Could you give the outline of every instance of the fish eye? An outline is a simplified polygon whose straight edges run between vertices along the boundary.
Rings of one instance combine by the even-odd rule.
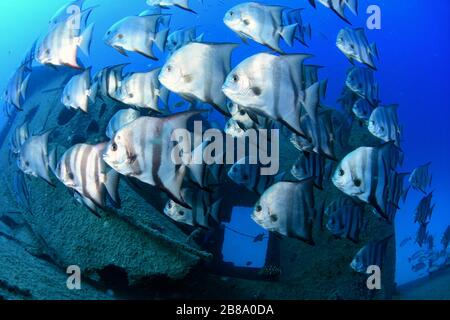
[[[124,35],[123,34],[119,34],[117,35],[118,39],[123,39],[124,37]]]
[[[24,163],[26,167],[29,167],[30,164],[29,161],[25,161],[25,163]]]
[[[179,215],[182,216],[186,215],[185,214],[184,211],[180,210],[182,211],[179,211]]]
[[[116,152],[118,149],[118,145],[114,142],[111,146],[113,152]]]
[[[234,74],[232,78],[235,83],[237,83],[239,80],[239,76],[236,74]]]
[[[344,176],[345,175],[345,171],[343,169],[339,169],[339,173],[338,171],[339,176]]]
[[[243,109],[239,111],[239,113],[242,117],[243,116],[246,114],[245,109],[244,111]]]
[[[355,178],[354,183],[356,187],[360,187],[362,183],[360,179],[356,179]]]
[[[274,222],[278,221],[278,216],[275,214],[274,214],[270,216],[271,221]]]
[[[350,44],[351,49],[354,49],[355,48],[354,44]]]
[[[50,49],[46,49],[45,54],[48,55],[50,54]]]
[[[167,69],[168,72],[171,72],[173,69],[171,65],[168,65],[166,69]]]
[[[233,10],[232,12],[231,10],[229,13],[230,16],[233,16],[234,14]]]
[[[258,212],[261,212],[262,210],[262,206],[261,205],[257,205],[255,209],[257,213]]]
[[[380,128],[381,131],[385,131],[385,129],[383,126],[381,127]]]
[[[66,99],[69,100],[71,100],[71,96],[70,95],[66,95]]]

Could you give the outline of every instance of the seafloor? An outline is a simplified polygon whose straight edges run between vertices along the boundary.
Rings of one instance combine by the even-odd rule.
[[[122,180],[119,188],[123,207],[115,212],[104,212],[101,218],[96,217],[83,207],[76,204],[66,188],[59,183],[55,189],[35,178],[27,179],[32,205],[30,212],[16,202],[11,186],[17,167],[8,157],[8,135],[1,149],[2,178],[0,219],[13,218],[17,223],[0,231],[0,297],[7,299],[126,299],[133,298],[156,299],[342,299],[391,299],[394,292],[395,266],[395,237],[391,238],[382,272],[382,290],[369,291],[366,286],[367,275],[357,273],[348,266],[360,248],[370,241],[382,239],[394,233],[394,227],[367,210],[365,214],[368,223],[362,234],[360,243],[335,239],[324,227],[324,222],[319,219],[315,227],[315,247],[294,239],[272,237],[271,248],[265,268],[243,270],[220,264],[220,250],[205,251],[186,241],[190,232],[175,224],[161,213],[167,198],[156,189]],[[74,72],[66,69],[55,70],[42,67],[33,71],[24,111],[18,113],[11,128],[29,120],[31,132],[38,133],[53,128],[50,148],[60,144],[60,152],[80,141],[95,143],[106,140],[104,134],[109,118],[123,106],[113,101],[99,102],[91,107],[89,115],[68,111],[60,102],[61,90],[48,90],[60,87]],[[66,268],[71,265],[80,265],[83,277],[82,291],[69,291],[66,287]],[[372,145],[378,143],[356,122],[351,135],[351,146]],[[285,140],[281,157],[282,169],[288,171],[296,159],[296,150]],[[328,183],[323,192],[317,192],[316,201],[332,201],[339,193]],[[215,240],[220,242],[220,235]]]

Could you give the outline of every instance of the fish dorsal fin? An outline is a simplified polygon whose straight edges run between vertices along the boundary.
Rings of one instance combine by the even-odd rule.
[[[304,92],[302,100],[302,104],[305,110],[312,120],[316,122],[317,120],[318,111],[320,103],[320,82],[316,82],[316,83],[312,85],[308,88]]]

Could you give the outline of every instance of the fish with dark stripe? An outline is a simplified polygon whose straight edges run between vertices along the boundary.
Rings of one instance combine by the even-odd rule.
[[[425,222],[427,223],[420,223],[419,228],[416,234],[416,238],[415,240],[417,244],[421,247],[423,246],[428,235],[427,227],[429,222]]]
[[[91,88],[91,97],[94,102],[96,98],[104,99],[108,97],[114,100],[118,101],[118,95],[120,92],[120,88],[123,77],[123,69],[129,64],[122,64],[118,65],[112,66],[102,69],[94,76],[93,81]]]
[[[378,83],[376,83],[373,70],[365,67],[353,67],[348,71],[346,81],[346,86],[351,90],[362,98],[366,99],[373,107],[377,106],[379,102],[379,90]]]
[[[377,266],[382,269],[386,254],[387,249],[392,236],[391,236],[379,241],[371,242],[362,248],[355,256],[350,265],[352,269],[357,272],[366,274],[368,267],[373,265]]]
[[[301,182],[279,182],[270,187],[261,197],[255,206],[252,218],[258,225],[269,231],[278,233],[285,236],[299,239],[309,244],[314,245],[312,230],[314,217],[316,216],[314,201],[313,187],[314,181],[311,179]]]
[[[234,164],[229,171],[228,175],[232,181],[239,185],[243,185],[249,190],[261,195],[271,186],[275,183],[283,180],[285,173],[281,173],[275,176],[271,175],[261,175],[261,165],[254,158],[248,157],[244,157]]]
[[[354,242],[359,242],[359,236],[364,224],[363,215],[364,209],[361,205],[356,203],[353,199],[347,197],[345,198],[340,198],[329,205],[325,211],[328,216],[327,228],[335,237],[342,238],[347,238]]]
[[[188,205],[182,200],[181,190],[182,184],[186,174],[186,166],[181,163],[176,163],[172,157],[176,146],[172,139],[172,135],[175,130],[186,130],[188,122],[191,118],[203,112],[204,111],[194,111],[176,114],[165,118],[147,117],[141,117],[132,122],[119,130],[107,146],[104,153],[104,159],[108,165],[121,174],[127,176],[136,178],[143,182],[159,188],[168,194],[171,199],[183,205]]]
[[[381,216],[392,222],[398,207],[398,203],[401,197],[404,193],[404,179],[407,175],[397,173],[394,169],[399,163],[401,158],[400,151],[393,143],[388,143],[380,147],[360,147],[346,156],[339,164],[332,178],[334,185],[341,191],[350,196],[355,197],[373,206]]]
[[[380,106],[374,109],[369,119],[368,124],[368,129],[371,134],[380,139],[386,142],[394,141],[397,146],[400,146],[401,132],[397,113],[398,105],[390,105],[388,106]]]
[[[93,145],[85,144],[78,144],[66,151],[62,156],[58,163],[56,163],[56,150],[52,151],[51,162],[52,170],[58,179],[67,187],[75,192],[75,199],[79,200],[89,208],[94,213],[98,213],[98,208],[105,209],[108,204],[107,200],[109,199],[115,207],[120,207],[120,200],[118,192],[119,174],[113,170],[108,170],[106,164],[101,157],[106,144]]]
[[[375,43],[369,44],[363,28],[358,28],[354,29],[350,28],[343,28],[339,33],[337,37],[336,45],[345,56],[349,59],[352,65],[354,60],[366,65],[375,70],[377,69],[374,62],[374,58],[378,58],[378,52]]]
[[[314,183],[317,188],[323,189],[323,182],[325,175],[325,171],[326,159],[320,155],[316,153],[312,152],[301,152],[298,159],[291,169],[291,173],[294,177],[300,181],[306,180],[310,178],[314,178]]]
[[[423,165],[413,170],[408,180],[411,185],[415,190],[419,190],[423,193],[426,194],[426,190],[430,185],[431,187],[432,177],[429,171],[430,165],[431,167],[431,162],[428,163]]]
[[[418,222],[422,224],[428,222],[431,218],[435,205],[431,205],[433,194],[433,192],[432,192],[422,198],[419,203],[415,213],[415,218],[414,222]]]

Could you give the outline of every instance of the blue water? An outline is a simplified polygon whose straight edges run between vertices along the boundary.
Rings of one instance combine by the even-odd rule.
[[[449,23],[450,2],[446,0],[397,0],[371,1],[362,0],[359,17],[350,16],[355,26],[364,26],[367,18],[364,10],[371,4],[378,4],[382,10],[382,30],[365,31],[370,41],[376,41],[380,53],[379,70],[376,75],[379,83],[383,103],[400,103],[399,115],[404,128],[403,148],[406,154],[405,171],[409,171],[418,165],[432,161],[433,183],[436,207],[429,229],[439,243],[443,230],[450,224],[450,196],[450,172],[448,168],[450,161],[450,135],[448,131],[450,116],[449,98],[450,86],[448,79],[450,68],[448,61],[450,54]],[[0,37],[1,41],[0,52],[1,69],[0,78],[0,87],[4,87],[9,77],[20,62],[33,41],[45,33],[49,17],[67,1],[63,0],[2,0],[0,4]],[[337,32],[346,25],[329,10],[319,4],[317,10],[313,10],[306,1],[281,0],[264,2],[306,8],[304,19],[312,23],[314,37],[309,49],[299,45],[286,51],[314,53],[315,57],[311,62],[325,66],[320,78],[329,78],[329,89],[326,103],[331,106],[335,106],[344,82],[346,70],[351,66],[334,45]],[[103,34],[112,24],[124,16],[139,13],[147,8],[144,0],[87,0],[87,6],[99,4],[91,19],[97,24],[93,43],[91,61],[94,71],[104,66],[131,61],[102,43]],[[227,0],[204,0],[205,4],[201,6],[199,1],[192,0],[194,9],[200,13],[196,16],[175,8],[172,27],[197,25],[207,41],[241,42],[222,22],[222,17],[226,10],[243,1]],[[418,225],[413,224],[413,212],[422,194],[412,191],[407,202],[396,217],[397,241],[415,234]],[[398,248],[397,271],[397,282],[402,283],[415,279],[406,258],[419,248],[411,243],[403,248]],[[225,234],[233,239],[225,244],[233,249],[226,251],[226,258],[241,264],[256,258],[241,258],[251,254],[251,246],[241,246],[247,250],[241,251],[239,258],[230,254],[235,248],[233,241],[240,241],[238,237]],[[257,51],[268,51],[263,47],[252,42],[241,46],[234,55],[234,64]],[[131,55],[134,69],[141,69],[150,64],[159,65],[136,55]]]

